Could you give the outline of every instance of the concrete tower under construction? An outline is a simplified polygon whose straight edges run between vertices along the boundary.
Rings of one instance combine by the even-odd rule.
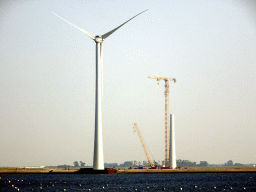
[[[174,120],[174,114],[170,114],[170,140],[169,145],[170,143],[169,150],[170,148],[169,155],[169,166],[173,168],[173,169],[177,167],[176,164],[176,157],[175,142],[175,135]]]

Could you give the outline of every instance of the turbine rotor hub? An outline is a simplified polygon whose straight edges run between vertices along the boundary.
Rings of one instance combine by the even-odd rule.
[[[97,43],[103,43],[104,40],[103,39],[101,36],[96,36],[95,41]]]

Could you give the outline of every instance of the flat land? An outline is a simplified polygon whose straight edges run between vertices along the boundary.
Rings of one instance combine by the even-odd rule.
[[[71,174],[79,170],[80,169],[73,169],[69,170],[61,169],[50,169],[46,168],[42,169],[32,169],[16,168],[0,168],[0,175],[3,174],[50,174],[50,173]]]
[[[229,168],[225,167],[216,167],[218,168],[210,167],[204,167],[206,168],[201,168],[173,169],[130,169],[126,168],[122,169],[117,169],[116,175],[117,174],[160,174],[165,173],[169,174],[182,173],[256,173],[256,168],[254,167],[233,167]],[[80,169],[72,169],[68,170],[62,169],[46,169],[48,168],[42,169],[33,169],[13,168],[0,168],[0,175],[3,174],[72,174],[78,171]]]
[[[128,169],[118,170],[117,173],[122,174],[132,174],[141,173],[139,174],[148,173],[188,173],[256,173],[256,168],[252,167],[231,168],[221,167],[216,168],[212,167],[206,167],[204,168],[196,168],[178,169]]]

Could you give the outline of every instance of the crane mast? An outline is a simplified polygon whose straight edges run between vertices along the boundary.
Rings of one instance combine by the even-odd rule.
[[[149,163],[151,167],[155,167],[155,166],[152,162],[151,160],[148,152],[144,141],[139,128],[137,124],[138,123],[134,123],[134,124],[136,128],[141,142],[145,153]]]
[[[169,129],[170,125],[169,116],[169,81],[174,81],[175,84],[176,80],[175,78],[162,77],[150,76],[147,78],[156,79],[158,81],[158,85],[160,80],[164,80],[165,82],[165,167],[171,166],[169,164],[169,134],[170,130]]]

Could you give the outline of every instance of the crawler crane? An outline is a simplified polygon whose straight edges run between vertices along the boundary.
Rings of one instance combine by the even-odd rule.
[[[154,165],[151,160],[148,152],[144,141],[139,128],[137,124],[138,123],[134,123],[134,124],[136,128],[141,142],[145,153],[148,160],[149,165],[150,163],[151,169],[156,169],[155,163]]]
[[[170,125],[169,116],[169,81],[174,81],[175,84],[176,80],[175,78],[162,77],[150,76],[147,78],[156,79],[158,81],[158,85],[160,80],[164,80],[165,82],[165,167],[169,167],[169,134],[170,131],[169,130]]]

